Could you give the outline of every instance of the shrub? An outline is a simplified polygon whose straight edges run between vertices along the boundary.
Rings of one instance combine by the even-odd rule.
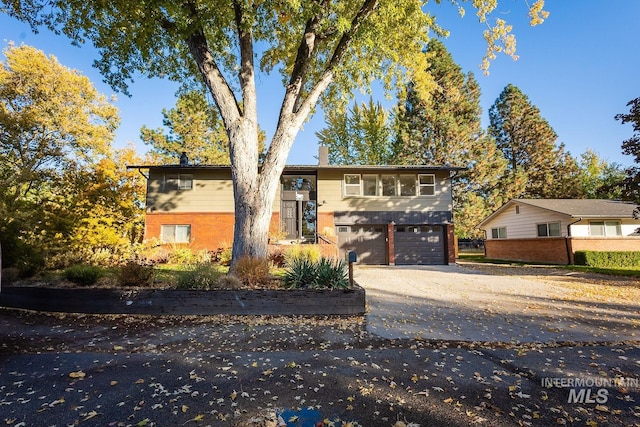
[[[199,289],[208,290],[216,287],[217,282],[222,274],[216,267],[209,264],[195,264],[190,266],[185,270],[178,273],[176,283],[176,287],[179,289]]]
[[[183,247],[175,246],[169,255],[169,262],[175,264],[189,264],[194,263],[195,257],[191,249],[187,247]]]
[[[238,289],[242,288],[242,284],[241,280],[236,277],[232,275],[223,275],[217,279],[217,287],[223,289]]]
[[[210,261],[219,265],[224,266],[229,266],[231,262],[232,256],[232,248],[226,245],[217,249],[217,250],[210,253]]]
[[[104,276],[104,271],[100,267],[85,265],[76,265],[66,269],[64,272],[64,277],[68,280],[76,284],[83,286],[89,286],[95,284],[100,278]]]
[[[270,252],[268,257],[269,261],[273,266],[277,268],[281,268],[285,266],[286,264],[285,253],[281,250],[277,249]]]
[[[348,272],[346,264],[342,261],[334,261],[323,257],[317,261],[313,261],[303,258],[296,259],[285,272],[284,277],[284,286],[288,288],[302,289],[306,288],[311,289],[319,289],[323,288],[334,289],[344,289],[349,287]]]
[[[311,261],[304,258],[295,258],[284,273],[284,287],[291,289],[311,288],[315,287],[316,281],[316,265]]]
[[[284,254],[285,260],[285,264],[290,266],[294,264],[297,260],[301,259],[305,259],[312,262],[316,262],[320,260],[322,256],[320,249],[315,245],[292,245],[286,249]]]
[[[153,267],[146,265],[142,265],[136,262],[131,261],[119,268],[117,275],[118,283],[122,286],[148,286],[153,282],[154,276],[154,271]]]
[[[258,286],[263,286],[269,283],[272,279],[270,275],[270,265],[268,259],[248,256],[244,256],[237,261],[234,266],[234,274],[244,285],[253,287]]]
[[[600,268],[631,268],[640,266],[640,251],[615,251],[611,252],[595,251],[576,251],[574,258],[575,265],[583,265]]]
[[[341,260],[335,261],[323,257],[316,265],[316,282],[319,287],[334,289],[344,289],[349,287],[348,268],[345,262]]]

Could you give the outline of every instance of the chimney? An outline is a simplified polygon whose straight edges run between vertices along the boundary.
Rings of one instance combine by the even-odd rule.
[[[186,152],[183,151],[180,157],[180,158],[179,162],[180,166],[188,166],[189,162]]]
[[[328,166],[329,162],[328,158],[329,152],[329,147],[326,145],[320,145],[319,147],[318,160],[319,160],[318,165],[321,166]]]

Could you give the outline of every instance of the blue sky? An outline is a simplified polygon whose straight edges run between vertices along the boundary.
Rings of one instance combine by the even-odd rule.
[[[551,14],[544,24],[534,27],[528,25],[525,0],[502,0],[494,16],[505,19],[513,25],[517,40],[517,62],[503,55],[492,62],[489,75],[485,77],[478,68],[485,50],[485,43],[482,37],[483,24],[479,24],[470,7],[466,16],[461,19],[450,3],[428,5],[440,24],[451,31],[451,35],[443,41],[463,70],[474,72],[482,90],[483,125],[488,124],[487,111],[507,84],[514,84],[525,93],[558,134],[558,138],[576,158],[590,147],[608,161],[631,165],[632,158],[622,155],[620,146],[632,133],[631,125],[622,125],[613,119],[616,114],[628,112],[627,102],[640,96],[640,0],[573,0],[547,0],[546,8]],[[176,84],[171,82],[140,77],[130,86],[131,98],[116,93],[121,119],[115,145],[120,147],[132,142],[141,155],[148,149],[139,139],[140,128],[144,125],[154,128],[161,125],[161,109],[174,107]],[[77,69],[90,78],[99,90],[109,96],[114,92],[91,65],[98,54],[89,46],[78,48],[70,45],[67,39],[42,30],[39,34],[33,34],[29,27],[0,13],[0,42],[3,49],[9,41],[31,45],[57,57],[64,66]],[[279,77],[258,79],[260,124],[270,138],[274,131],[282,92]],[[298,137],[289,157],[289,164],[315,164],[317,149],[316,131],[324,126],[323,116],[319,113],[306,124]]]

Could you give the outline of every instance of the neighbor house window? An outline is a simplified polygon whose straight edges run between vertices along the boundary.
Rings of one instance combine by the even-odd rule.
[[[167,175],[165,179],[165,188],[168,190],[191,190],[193,187],[193,174],[175,174],[173,175]]]
[[[397,196],[397,177],[394,175],[382,175],[381,179],[382,183],[382,196]]]
[[[345,174],[344,177],[344,191],[346,196],[357,196],[361,194],[361,181],[360,183],[361,178],[359,174]]]
[[[561,237],[560,229],[560,225],[559,221],[554,223],[546,223],[537,225],[537,233],[538,237]]]
[[[590,233],[591,236],[620,236],[622,235],[619,221],[593,221],[589,223]]]
[[[161,240],[166,243],[190,243],[191,225],[161,225]]]
[[[424,196],[431,196],[435,195],[435,175],[431,174],[422,174],[418,176],[419,180],[419,195]]]
[[[492,228],[491,232],[492,234],[492,238],[495,239],[503,239],[507,237],[506,228],[507,227],[499,227],[495,228]]]

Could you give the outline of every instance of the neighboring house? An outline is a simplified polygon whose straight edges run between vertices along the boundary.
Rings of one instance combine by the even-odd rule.
[[[446,264],[455,262],[455,255],[452,208],[451,172],[461,168],[420,166],[332,166],[327,164],[327,152],[321,149],[319,165],[285,167],[273,210],[271,233],[291,242],[317,243],[333,245],[341,258],[352,250],[356,251],[359,264]],[[178,165],[153,166],[145,165],[128,167],[148,170],[146,209],[145,239],[157,238],[166,243],[188,244],[192,247],[213,250],[233,243],[234,203],[230,166],[190,165]]]
[[[596,199],[512,199],[479,224],[478,228],[485,230],[485,254],[487,258],[519,261],[570,264],[574,262],[575,251],[640,251],[640,235],[637,231],[640,226],[640,220],[634,218],[633,213],[637,206],[633,203]]]

